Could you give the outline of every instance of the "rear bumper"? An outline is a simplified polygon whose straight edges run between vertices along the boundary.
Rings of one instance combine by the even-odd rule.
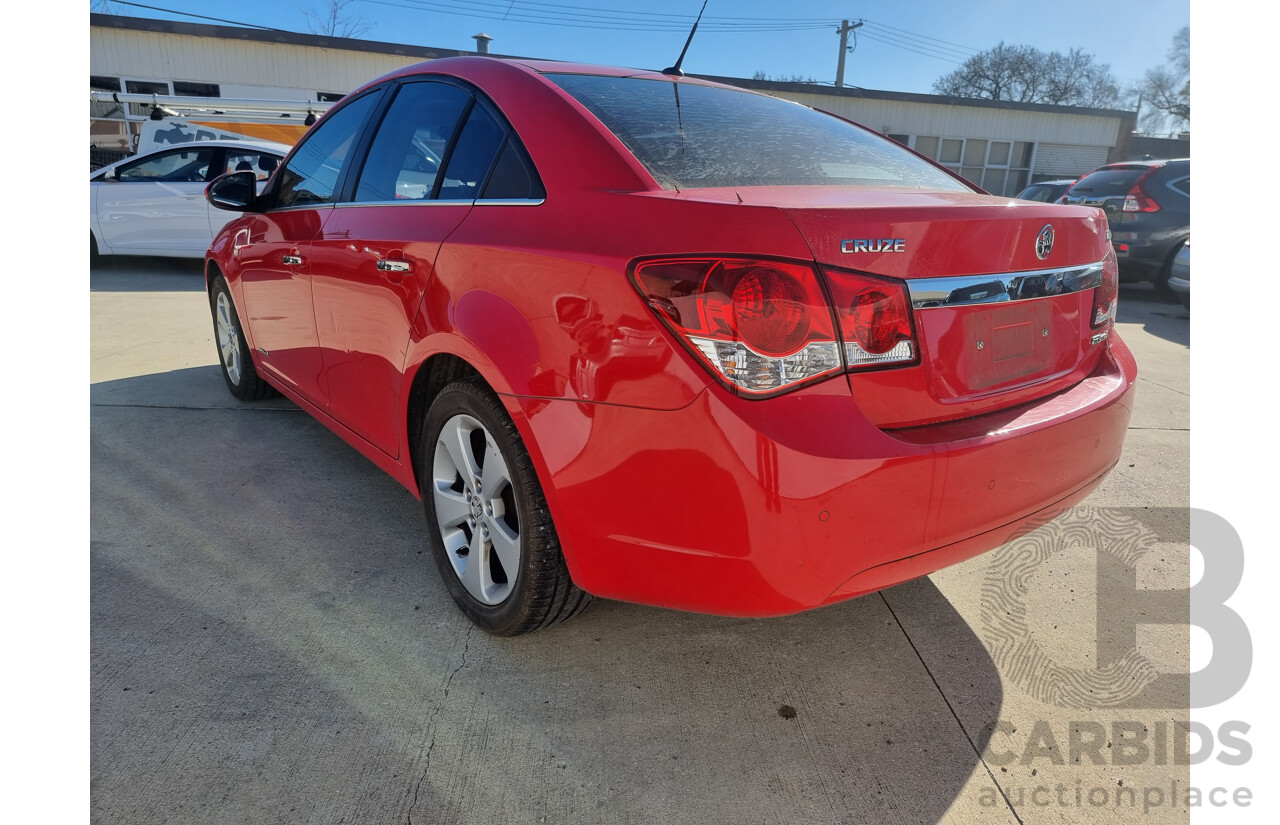
[[[998,546],[1029,525],[1051,518],[1086,496],[1118,460],[1130,415],[1136,366],[1130,352],[1113,332],[1094,373],[1076,386],[1039,401],[958,422],[890,431],[879,430],[862,416],[846,382],[836,379],[766,401],[746,401],[711,386],[685,409],[669,411],[507,397],[512,412],[523,417],[572,576],[579,586],[602,597],[721,615],[752,617],[795,613],[910,580]]]

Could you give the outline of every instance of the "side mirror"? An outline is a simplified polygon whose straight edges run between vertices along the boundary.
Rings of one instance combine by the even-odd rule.
[[[257,197],[257,176],[252,170],[226,173],[213,181],[205,188],[205,198],[216,208],[237,212],[250,212],[254,210]]]

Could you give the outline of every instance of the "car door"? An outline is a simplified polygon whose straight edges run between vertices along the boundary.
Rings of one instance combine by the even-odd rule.
[[[118,167],[113,176],[98,183],[96,202],[97,217],[103,243],[113,252],[128,254],[180,253],[202,254],[212,239],[209,227],[208,206],[202,195],[220,151],[217,147],[189,146],[153,154]]]
[[[233,250],[241,265],[239,278],[242,321],[248,326],[262,369],[323,410],[327,406],[328,398],[312,303],[310,247],[339,196],[342,180],[369,118],[381,98],[381,88],[330,111],[294,151],[265,194],[265,211],[249,216],[233,239]]]
[[[312,267],[316,322],[329,388],[331,414],[390,456],[398,456],[404,365],[412,320],[430,279],[440,245],[465,218],[485,181],[508,131],[505,123],[489,104],[478,101],[465,87],[443,80],[413,80],[399,85],[372,140],[358,178],[349,182],[351,197],[331,210],[313,247]]]

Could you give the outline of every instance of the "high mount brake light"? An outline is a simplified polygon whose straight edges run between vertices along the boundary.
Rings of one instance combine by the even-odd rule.
[[[718,257],[645,260],[634,266],[633,279],[637,290],[677,338],[727,386],[743,395],[769,396],[845,370],[904,363],[916,359],[909,308],[903,283],[842,272],[824,271],[837,308],[834,312],[812,265],[759,259]]]

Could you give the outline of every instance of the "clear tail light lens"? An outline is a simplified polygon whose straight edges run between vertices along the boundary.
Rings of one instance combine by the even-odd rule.
[[[1118,303],[1118,264],[1114,253],[1109,253],[1104,260],[1102,284],[1095,288],[1091,324],[1092,328],[1098,328],[1114,321]]]
[[[871,367],[913,363],[918,355],[912,323],[912,316],[906,285],[899,281],[825,268],[823,273],[830,287],[843,339],[845,360],[851,370]]]
[[[813,268],[802,264],[742,258],[692,258],[643,261],[633,267],[634,284],[644,299],[684,345],[732,390],[751,395],[774,394],[844,369],[831,311]]]

